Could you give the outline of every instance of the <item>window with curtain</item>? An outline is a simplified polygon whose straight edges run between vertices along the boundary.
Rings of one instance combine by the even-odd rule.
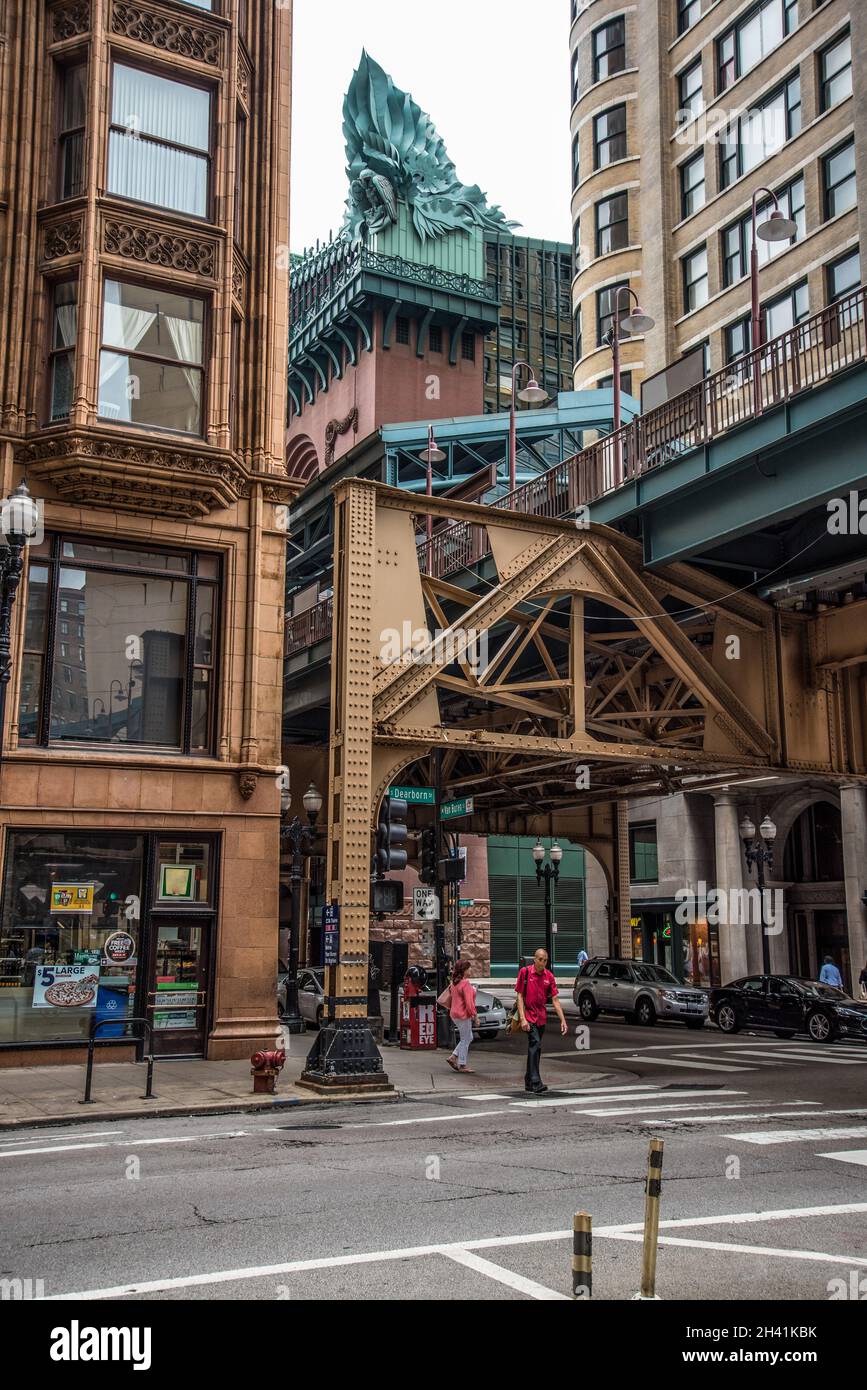
[[[596,169],[600,169],[617,160],[625,158],[627,154],[627,139],[626,108],[624,104],[602,113],[594,119],[594,145]]]
[[[216,650],[220,570],[217,556],[183,551],[147,551],[99,540],[82,540],[58,535],[46,537],[31,559],[25,626],[25,650],[19,719],[21,741],[44,745],[59,742],[147,745],[178,749],[185,753],[207,753],[213,749],[216,690]],[[77,641],[73,644],[62,628],[76,627]]]
[[[204,385],[203,350],[204,302],[199,298],[175,294],[159,288],[109,280],[105,281],[100,365],[99,418],[193,434],[201,434]]]
[[[720,139],[720,184],[725,188],[768,158],[801,130],[801,87],[799,75],[793,75],[784,85],[772,93],[759,105],[748,110],[729,126]]]
[[[680,166],[681,200],[681,218],[687,218],[703,207],[706,200],[705,157],[703,150]]]
[[[51,343],[49,358],[50,398],[49,418],[51,423],[68,418],[71,409],[74,381],[75,351],[77,324],[77,281],[68,281],[55,285],[53,292]]]
[[[845,34],[823,51],[820,56],[820,110],[826,111],[853,93],[852,71],[851,37],[848,29]]]
[[[601,256],[626,247],[629,243],[628,222],[628,193],[622,192],[601,201],[596,205],[596,255]]]
[[[210,172],[211,93],[204,89],[117,63],[113,67],[112,105],[108,165],[108,192],[122,197],[200,217],[208,216]]]
[[[57,135],[59,154],[59,185],[58,192],[61,199],[79,196],[84,188],[84,146],[86,122],[86,85],[87,67],[83,63],[64,68],[60,75],[60,87],[58,108]]]

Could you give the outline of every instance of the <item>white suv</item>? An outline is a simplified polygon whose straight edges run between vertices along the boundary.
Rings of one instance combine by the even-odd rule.
[[[644,962],[605,958],[585,962],[574,983],[573,998],[583,1020],[590,1023],[601,1013],[619,1013],[630,1022],[651,1026],[660,1018],[684,1021],[689,1028],[698,1029],[703,1027],[708,1016],[709,996],[706,991],[683,985],[672,975],[660,966]]]

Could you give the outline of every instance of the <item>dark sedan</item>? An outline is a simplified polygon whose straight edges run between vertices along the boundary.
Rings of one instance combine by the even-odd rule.
[[[804,1032],[816,1042],[827,1043],[844,1036],[855,1037],[867,1041],[867,1003],[858,1002],[836,988],[804,979],[781,976],[752,976],[712,990],[709,1016],[724,1033],[734,1034],[746,1027],[771,1030],[776,1036],[787,1039]]]

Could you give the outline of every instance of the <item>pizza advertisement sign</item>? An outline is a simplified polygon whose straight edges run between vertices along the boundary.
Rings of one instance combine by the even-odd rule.
[[[79,963],[37,966],[35,973],[32,1003],[32,1008],[95,1008],[99,985],[98,969],[89,964]]]
[[[94,884],[68,883],[56,883],[51,885],[50,894],[50,910],[51,914],[70,913],[85,913],[92,914],[94,906]]]

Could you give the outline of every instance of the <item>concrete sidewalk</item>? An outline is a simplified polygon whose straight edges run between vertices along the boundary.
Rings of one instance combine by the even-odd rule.
[[[522,1035],[473,1045],[470,1056],[471,1074],[457,1074],[446,1064],[447,1049],[414,1053],[386,1044],[382,1049],[385,1068],[395,1096],[322,1097],[296,1085],[315,1035],[285,1036],[287,1059],[274,1097],[253,1095],[249,1061],[215,1062],[192,1060],[157,1059],[154,1068],[154,1098],[145,1101],[146,1064],[99,1062],[94,1066],[91,1104],[82,1105],[86,1073],[83,1065],[0,1068],[0,1130],[49,1125],[113,1120],[132,1117],[264,1111],[311,1104],[370,1103],[407,1096],[484,1094],[496,1090],[518,1091],[523,1085],[525,1042]],[[574,1051],[569,1051],[569,1040],[557,1037],[551,1027],[543,1063],[544,1078],[550,1087],[593,1083],[603,1079],[604,1073],[576,1072]]]

